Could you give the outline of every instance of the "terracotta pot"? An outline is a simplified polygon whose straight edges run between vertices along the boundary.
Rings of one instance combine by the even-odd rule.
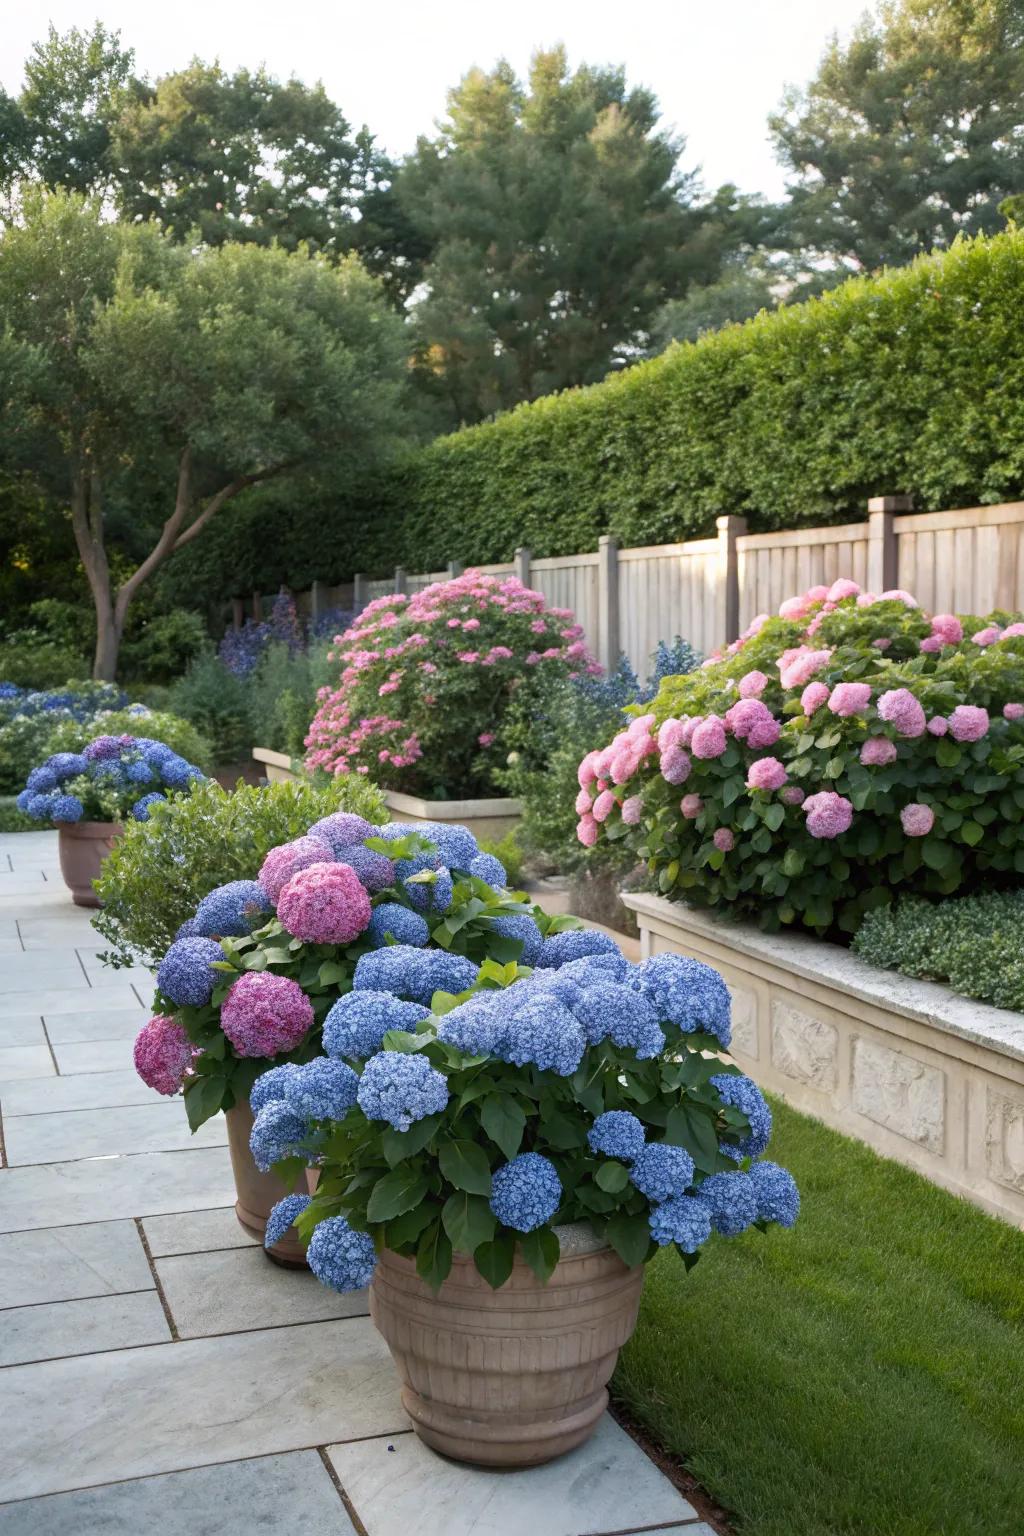
[[[303,1190],[294,1191],[272,1173],[263,1173],[258,1170],[251,1154],[249,1142],[254,1117],[248,1103],[240,1103],[225,1112],[229,1148],[237,1195],[235,1211],[240,1224],[263,1242],[267,1219],[272,1208],[289,1194]],[[305,1251],[294,1228],[290,1228],[283,1238],[266,1252],[271,1259],[283,1266],[307,1268]],[[311,1169],[307,1174],[308,1188],[313,1192],[318,1174]]]
[[[102,903],[93,888],[93,882],[99,877],[103,861],[112,848],[114,841],[123,833],[123,826],[118,823],[81,821],[73,823],[59,823],[58,828],[58,843],[61,872],[75,904],[87,907],[99,907]]]
[[[590,1435],[608,1404],[607,1386],[621,1348],[634,1330],[643,1281],[644,1267],[629,1268],[587,1228],[561,1228],[562,1257],[546,1287],[518,1256],[510,1280],[495,1292],[479,1274],[470,1258],[456,1254],[450,1275],[436,1297],[417,1274],[413,1260],[382,1252],[370,1288],[370,1314],[389,1346],[402,1381],[402,1401],[420,1438],[434,1449],[457,1460],[492,1466],[526,1466],[545,1462],[578,1446]]]

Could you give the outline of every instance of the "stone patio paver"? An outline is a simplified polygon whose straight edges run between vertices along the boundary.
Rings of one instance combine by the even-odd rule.
[[[310,1275],[272,1266],[235,1219],[233,1179],[220,1121],[191,1139],[180,1102],[162,1102],[139,1083],[132,1069],[132,1039],[147,1015],[149,973],[104,971],[95,957],[101,942],[58,878],[55,834],[0,835],[0,1008],[0,1116],[10,1164],[0,1177],[0,1536],[75,1536],[96,1530],[115,1536],[248,1536],[254,1529],[317,1536],[571,1536],[618,1536],[655,1529],[714,1535],[637,1445],[607,1418],[587,1446],[546,1468],[504,1474],[462,1467],[431,1455],[410,1432],[389,1353],[366,1314],[366,1296],[339,1297],[321,1288]]]

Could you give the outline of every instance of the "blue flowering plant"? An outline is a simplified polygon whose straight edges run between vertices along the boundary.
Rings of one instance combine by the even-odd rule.
[[[586,1220],[631,1267],[672,1246],[689,1268],[713,1233],[725,1236],[796,1220],[800,1199],[790,1174],[766,1158],[772,1115],[758,1087],[723,1057],[730,1042],[730,1000],[722,976],[697,961],[665,954],[632,966],[603,932],[548,931],[529,955],[505,962],[396,943],[358,959],[351,989],[330,1007],[322,1027],[324,1057],[269,1073],[257,1083],[252,1148],[258,1165],[287,1174],[313,1160],[321,1170],[315,1196],[292,1195],[277,1208],[271,1224],[276,1240],[291,1223],[308,1244],[308,1263],[324,1284],[342,1291],[366,1284],[382,1249],[408,1258],[435,1292],[446,1281],[455,1253],[468,1256],[495,1289],[507,1282],[518,1254],[545,1283],[559,1259],[558,1225]]]
[[[164,801],[169,793],[186,789],[205,778],[200,769],[156,739],[125,734],[95,736],[80,752],[58,751],[30,771],[24,788],[16,799],[17,808],[37,822],[57,825],[84,820],[115,823],[126,819],[147,820],[153,803]]]
[[[574,918],[548,916],[507,885],[505,871],[495,856],[483,852],[465,826],[438,823],[376,825],[353,811],[339,810],[315,820],[302,835],[269,850],[248,878],[235,878],[208,891],[179,929],[157,968],[156,1016],[179,1031],[159,1026],[169,1042],[187,1040],[194,1051],[179,1082],[193,1129],[218,1112],[250,1097],[275,1070],[310,1064],[323,1074],[323,1032],[354,988],[357,972],[400,976],[404,955],[419,954],[421,975],[431,977],[415,1016],[425,1015],[436,992],[454,996],[471,986],[483,961],[504,965],[532,964],[544,945],[578,925]],[[151,1086],[171,1080],[161,1066]]]

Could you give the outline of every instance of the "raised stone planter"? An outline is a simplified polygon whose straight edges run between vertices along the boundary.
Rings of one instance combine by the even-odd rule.
[[[868,964],[841,947],[799,934],[766,934],[747,924],[734,924],[647,893],[625,893],[622,901],[638,916],[643,956],[670,951],[705,961],[723,974],[733,995],[733,1056],[760,1084],[837,1129],[854,1136],[995,1214],[1024,1225],[1024,1016],[961,997],[942,985],[915,980]]]
[[[286,754],[261,747],[253,747],[252,752],[253,760],[262,765],[267,781],[273,783],[295,781],[299,776],[293,766],[294,760]]]

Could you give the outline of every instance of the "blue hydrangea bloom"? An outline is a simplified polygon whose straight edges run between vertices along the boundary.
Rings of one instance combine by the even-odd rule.
[[[753,1188],[757,1204],[757,1216],[759,1220],[775,1222],[784,1227],[793,1227],[798,1215],[800,1206],[799,1192],[791,1173],[773,1162],[762,1159],[752,1165],[747,1176]]]
[[[581,958],[562,965],[555,974],[560,978],[588,985],[626,981],[632,974],[634,970],[618,948]],[[541,982],[545,980],[546,976],[536,978]]]
[[[276,1204],[269,1213],[265,1230],[264,1245],[267,1250],[282,1240],[293,1224],[295,1219],[310,1203],[310,1196],[295,1193],[287,1196]]]
[[[569,929],[549,936],[545,939],[536,963],[539,968],[556,968],[585,957],[618,951],[614,942],[608,935],[598,931],[581,929]]]
[[[493,1172],[490,1208],[502,1225],[526,1234],[547,1223],[557,1210],[562,1198],[562,1188],[555,1166],[546,1156],[533,1152],[522,1153]]]
[[[283,1082],[284,1102],[299,1116],[313,1120],[342,1119],[355,1103],[359,1084],[357,1074],[345,1062],[325,1057],[319,1057],[295,1069]]]
[[[484,881],[493,887],[502,889],[507,887],[508,879],[505,868],[501,862],[495,855],[488,853],[479,853],[470,862],[468,869],[469,874]]]
[[[737,1235],[747,1229],[758,1217],[758,1204],[755,1186],[749,1174],[737,1171],[715,1174],[705,1179],[699,1188],[697,1197],[709,1207],[713,1229],[725,1236]]]
[[[655,1206],[650,1213],[649,1224],[652,1238],[660,1247],[675,1243],[687,1254],[695,1252],[711,1236],[712,1227],[710,1207],[700,1199],[682,1196],[672,1198]]]
[[[63,793],[54,796],[50,808],[50,815],[54,821],[72,823],[80,820],[84,812],[82,801],[74,795]]]
[[[162,759],[160,763],[160,774],[165,784],[173,788],[184,788],[194,780],[201,780],[203,776],[198,769],[176,754]]]
[[[304,1146],[309,1130],[306,1120],[297,1114],[285,1103],[279,1100],[271,1100],[262,1107],[256,1115],[250,1136],[250,1149],[257,1167],[261,1172],[268,1173],[273,1163],[294,1155],[302,1155],[305,1150]]]
[[[665,1035],[658,1021],[656,1009],[649,999],[621,984],[609,982],[581,986],[579,999],[569,1004],[584,1026],[589,1044],[595,1044],[610,1037],[618,1048],[634,1050],[639,1059],[650,1059],[659,1055],[665,1047]]]
[[[640,1119],[629,1111],[605,1111],[596,1118],[588,1133],[587,1138],[591,1151],[632,1163],[643,1151],[645,1144],[645,1129]]]
[[[335,812],[317,821],[308,830],[307,835],[318,838],[325,842],[339,860],[350,862],[343,852],[353,845],[362,845],[368,837],[380,834],[382,829],[374,826],[362,817],[349,812]]]
[[[129,781],[135,783],[151,783],[155,774],[153,768],[143,757],[126,765],[126,775]]]
[[[298,1069],[295,1063],[283,1063],[264,1072],[257,1078],[251,1090],[249,1098],[250,1106],[255,1116],[267,1104],[274,1101],[285,1101],[285,1083]]]
[[[64,752],[51,755],[46,765],[56,776],[58,780],[62,782],[86,772],[87,761],[83,754],[79,753]]]
[[[411,828],[434,844],[443,863],[451,868],[468,871],[472,862],[480,854],[476,839],[464,824],[428,822],[418,824]]]
[[[164,800],[165,796],[157,792],[153,792],[144,796],[134,803],[130,813],[133,818],[139,821],[148,821],[150,814],[150,807],[154,804]]]
[[[215,987],[225,974],[212,970],[213,961],[224,961],[224,953],[219,944],[208,938],[195,937],[175,940],[161,962],[157,972],[158,989],[179,1006],[203,1006],[209,1002]]]
[[[501,937],[521,941],[523,946],[520,961],[522,965],[531,967],[535,964],[543,943],[543,937],[537,924],[531,916],[510,914],[493,919],[490,924],[491,930]]]
[[[476,994],[441,1017],[437,1032],[440,1039],[471,1056],[492,1055],[501,1058],[506,1032],[508,1006],[502,1003],[504,994],[493,989]]]
[[[118,760],[106,760],[99,758],[90,762],[88,770],[90,775],[96,782],[116,788],[120,788],[126,785],[128,781],[124,765]]]
[[[772,1117],[770,1109],[759,1087],[746,1075],[718,1074],[708,1080],[717,1089],[723,1102],[740,1110],[750,1122],[750,1130],[738,1143],[720,1142],[720,1149],[723,1154],[737,1161],[745,1156],[758,1157],[768,1146],[772,1128]]]
[[[191,937],[202,936],[197,934],[195,922],[195,918],[193,917],[184,921],[179,927],[174,936],[175,940]]]
[[[272,904],[263,889],[256,880],[236,880],[215,888],[202,899],[195,914],[196,933],[205,936],[243,936],[259,925],[259,917],[272,912]]]
[[[395,1130],[404,1131],[415,1121],[444,1110],[449,1097],[446,1079],[421,1055],[409,1055],[394,1051],[383,1051],[366,1061],[358,1088],[358,1104],[369,1120],[386,1120]]]
[[[325,1018],[323,1028],[323,1047],[329,1056],[361,1060],[368,1058],[380,1050],[384,1036],[390,1030],[397,1029],[414,1033],[419,1021],[429,1016],[429,1009],[417,1003],[405,1002],[387,993],[368,991],[347,993],[333,1005]]]
[[[15,803],[18,810],[24,814],[28,814],[28,806],[32,799],[35,798],[33,791],[25,787],[16,797]]]
[[[661,1203],[673,1197],[682,1195],[692,1182],[695,1172],[693,1159],[684,1148],[662,1143],[653,1143],[645,1146],[634,1162],[630,1175],[632,1184],[652,1202]]]
[[[28,815],[36,820],[44,820],[49,818],[54,797],[52,794],[35,791],[30,794],[25,808]]]
[[[373,894],[386,889],[394,885],[396,876],[394,863],[384,855],[373,851],[358,843],[351,843],[343,846],[335,852],[336,858],[353,869],[368,892]]]
[[[450,872],[445,866],[431,867],[431,871],[436,876],[432,882],[411,882],[403,872],[403,866],[408,861],[400,861],[396,867],[399,872],[399,878],[407,898],[418,912],[428,912],[443,913],[450,908],[453,897],[453,880]]]
[[[705,1031],[715,1035],[723,1047],[727,1047],[731,1039],[731,1001],[725,981],[713,968],[699,961],[668,953],[661,953],[641,962],[631,983],[653,1001],[662,1020],[674,1024],[684,1033]]]
[[[456,994],[468,990],[476,980],[479,968],[466,958],[440,949],[426,950],[402,944],[396,944],[372,951],[359,958],[353,978],[353,989],[387,992],[429,1006],[435,991],[443,991]]]
[[[39,793],[50,791],[56,787],[59,778],[48,763],[33,768],[29,773],[26,780],[26,788]]]
[[[311,1271],[323,1285],[342,1293],[362,1289],[370,1283],[377,1261],[373,1241],[369,1234],[354,1231],[343,1216],[335,1216],[320,1222],[315,1228],[308,1247],[307,1258]]]
[[[378,948],[391,944],[421,948],[429,943],[429,929],[425,920],[416,912],[396,902],[385,902],[374,908],[367,928],[363,936]]]
[[[563,1005],[547,997],[526,992],[525,1000],[514,1007],[498,1052],[502,1059],[519,1066],[532,1063],[542,1070],[552,1070],[561,1076],[571,1076],[580,1064],[586,1045],[583,1029],[576,1017]]]

